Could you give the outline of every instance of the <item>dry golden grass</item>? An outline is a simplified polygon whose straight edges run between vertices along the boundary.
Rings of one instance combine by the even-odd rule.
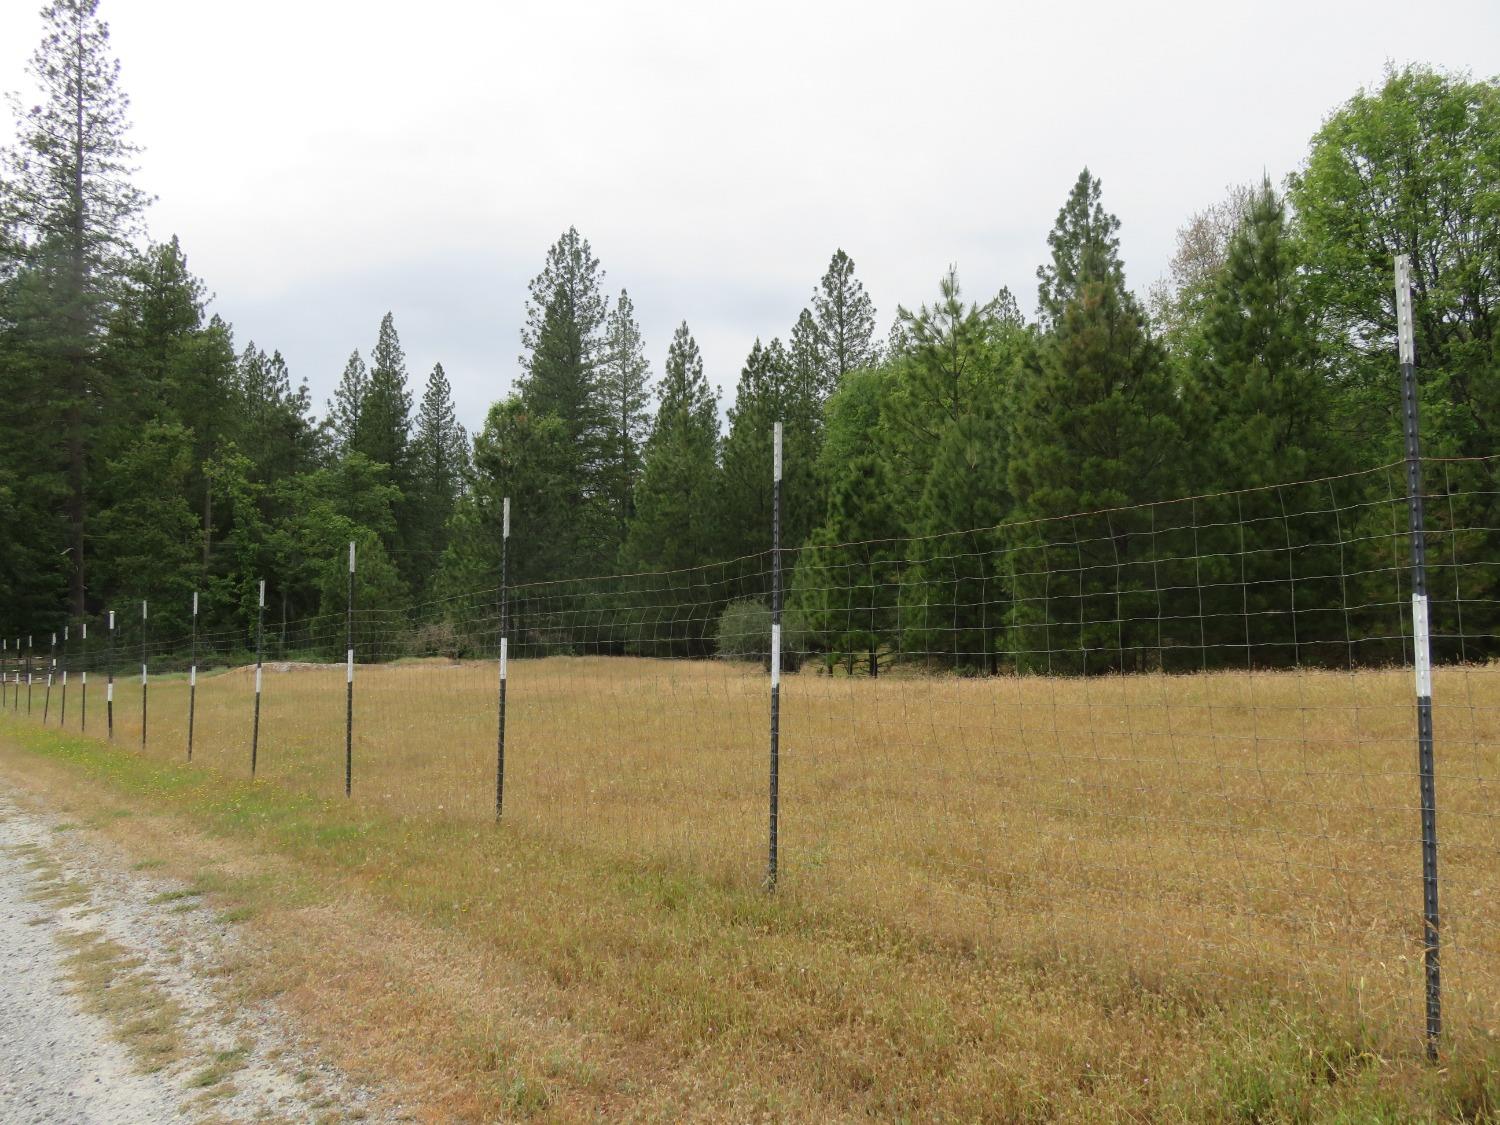
[[[512,662],[504,825],[493,829],[495,666],[432,661],[358,669],[353,805],[343,809],[343,667],[267,666],[257,788],[261,822],[299,793],[317,796],[298,855],[323,856],[402,909],[539,970],[541,1003],[610,1042],[569,1054],[566,1065],[510,1075],[506,1089],[461,1104],[477,1114],[514,1102],[555,1117],[620,1109],[672,1116],[632,1080],[665,1065],[675,1097],[697,1090],[699,1116],[823,1116],[835,1110],[909,1117],[1246,1116],[1234,1107],[1269,1105],[1260,1120],[1359,1107],[1371,1116],[1493,1111],[1494,1085],[1433,1092],[1421,1066],[1421,892],[1410,673],[1250,673],[1092,679],[787,676],[782,690],[781,885],[773,901],[761,892],[766,847],[767,679],[744,665],[596,658]],[[1500,670],[1452,667],[1435,677],[1447,1037],[1456,1074],[1486,1074],[1500,1030]],[[242,669],[199,678],[194,770],[230,779],[248,778],[253,674]],[[185,758],[186,681],[152,683],[147,757],[171,763]],[[139,747],[139,684],[117,687],[116,742]],[[501,1017],[481,1004],[467,1015],[481,1027]],[[103,707],[90,705],[91,733],[102,733]],[[1280,1067],[1287,1087],[1256,1085]]]

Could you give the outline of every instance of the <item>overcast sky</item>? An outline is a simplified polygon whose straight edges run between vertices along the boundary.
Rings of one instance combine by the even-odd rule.
[[[238,340],[282,350],[295,378],[308,378],[320,413],[351,348],[368,354],[382,313],[393,311],[415,385],[441,360],[454,385],[461,420],[472,429],[515,379],[525,288],[555,237],[571,223],[591,242],[611,291],[630,289],[657,373],[676,323],[688,320],[726,404],[753,338],[786,335],[837,246],[853,256],[885,332],[897,305],[927,301],[951,261],[970,297],[986,298],[1008,284],[1029,313],[1048,229],[1082,166],[1102,177],[1105,205],[1119,216],[1129,283],[1142,292],[1165,270],[1179,225],[1234,183],[1295,171],[1320,120],[1361,87],[1379,83],[1386,62],[1421,61],[1486,77],[1500,73],[1500,5],[1496,0],[1215,3],[816,3],[531,3],[100,0],[132,100],[133,136],[145,148],[137,183],[158,197],[147,218],[153,238],[176,234]],[[0,3],[0,90],[29,90],[24,67],[41,31],[33,2]]]

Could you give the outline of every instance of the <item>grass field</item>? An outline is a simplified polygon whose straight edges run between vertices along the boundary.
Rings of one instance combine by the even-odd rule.
[[[186,680],[152,682],[146,757],[139,757],[139,683],[116,685],[116,751],[77,750],[99,769],[117,753],[191,791],[181,815],[230,819],[236,831],[260,831],[244,800],[308,861],[352,870],[396,904],[537,970],[578,1027],[631,1044],[626,1072],[668,1065],[704,1116],[974,1118],[1495,1119],[1500,1050],[1500,669],[1451,667],[1435,676],[1447,1032],[1444,1068],[1421,1063],[1421,858],[1409,672],[1242,673],[1089,679],[787,676],[782,691],[781,882],[775,897],[763,892],[767,827],[767,679],[747,665],[560,657],[511,664],[504,825],[494,828],[495,666],[428,661],[358,669],[353,803],[343,805],[344,668],[267,666],[256,785],[248,779],[253,673],[241,668],[199,678],[194,766],[185,770]],[[551,1090],[537,1111],[563,1117],[660,1104],[608,1084],[607,1096],[566,1069],[532,1081]],[[103,734],[102,690],[91,683],[89,733]]]

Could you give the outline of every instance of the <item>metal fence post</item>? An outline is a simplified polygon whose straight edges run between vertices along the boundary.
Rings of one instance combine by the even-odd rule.
[[[147,630],[148,614],[148,602],[144,599],[141,604],[142,633],[141,642],[141,693],[142,705],[141,728],[141,747],[145,747],[147,743],[148,664]]]
[[[783,424],[777,420],[773,432],[772,534],[771,562],[772,566],[770,664],[770,733],[769,814],[769,846],[766,884],[769,890],[775,890],[778,878],[779,784],[779,743],[782,591],[781,586],[780,529],[780,507],[782,468]]]
[[[355,541],[349,542],[346,614],[346,694],[345,787],[346,798],[352,796],[352,741],[354,686],[354,643],[353,634],[356,552]]]
[[[495,816],[497,821],[501,818],[503,803],[506,728],[506,708],[508,648],[508,611],[507,588],[508,544],[510,525],[510,498],[504,497],[502,503],[502,544],[499,593],[499,666]]]
[[[256,660],[254,690],[254,710],[252,732],[251,777],[256,775],[258,752],[258,739],[260,720],[263,658],[263,629],[265,598],[265,580],[261,579],[259,583],[258,612],[256,642]]]
[[[80,623],[81,640],[80,661],[80,731],[86,731],[87,713],[88,657],[88,625],[86,620]]]
[[[195,709],[197,665],[197,646],[199,603],[199,593],[194,591],[192,597],[190,659],[189,705],[187,732],[187,761],[192,761],[194,743]]]
[[[1419,413],[1415,367],[1414,331],[1409,258],[1400,254],[1394,264],[1410,525],[1414,655],[1421,814],[1426,1016],[1426,1047],[1428,1059],[1436,1059],[1441,1032],[1441,1001],[1435,781],[1431,667]]]
[[[43,724],[45,724],[50,714],[50,698],[54,674],[57,664],[56,654],[57,650],[57,635],[54,631],[51,635],[51,641],[47,671],[47,677],[44,698]]]
[[[108,638],[106,658],[107,692],[106,698],[107,737],[112,742],[114,729],[113,716],[114,674],[115,611],[108,610]]]
[[[60,660],[58,666],[60,674],[61,697],[60,702],[60,714],[59,723],[60,729],[65,726],[68,678],[67,660],[70,635],[70,626],[65,624],[63,631],[63,639]]]

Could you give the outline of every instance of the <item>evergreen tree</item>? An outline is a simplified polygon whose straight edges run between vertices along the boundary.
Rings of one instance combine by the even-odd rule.
[[[557,546],[566,561],[563,574],[595,573],[612,559],[619,533],[617,513],[611,511],[611,482],[606,477],[610,406],[600,388],[607,307],[601,288],[604,275],[587,242],[571,226],[550,249],[543,270],[531,283],[521,341],[528,352],[521,357],[523,374],[518,387],[529,412],[537,417],[552,415],[561,422],[571,465],[569,479],[573,482],[568,505],[574,516],[567,529],[567,541]]]
[[[650,368],[644,352],[644,344],[628,293],[623,288],[613,309],[608,313],[599,377],[600,398],[606,409],[607,421],[603,428],[602,484],[617,527],[616,548],[623,543],[633,511],[633,493],[642,468],[642,449],[650,429]]]
[[[995,671],[997,631],[1002,622],[1005,588],[991,573],[998,541],[993,529],[1014,506],[1008,483],[1009,434],[1006,423],[1017,369],[1031,353],[1031,336],[1008,289],[983,306],[964,303],[956,271],[951,268],[940,283],[940,300],[915,312],[900,310],[906,343],[891,364],[890,388],[880,407],[885,451],[894,470],[903,526],[908,534],[922,537],[911,546],[916,558],[906,582],[906,644],[913,650],[943,658],[957,667]]]
[[[723,445],[722,488],[716,511],[721,526],[720,555],[728,559],[764,552],[770,544],[774,438],[774,423],[783,422],[783,472],[781,518],[782,543],[787,547],[799,546],[821,516],[816,474],[817,405],[805,398],[786,349],[777,338],[764,348],[757,338],[742,370],[734,403],[728,412],[729,429]]]
[[[204,596],[203,614],[209,622],[247,630],[255,620],[255,603],[249,592],[249,582],[272,571],[271,526],[266,514],[268,485],[257,479],[257,467],[233,440],[225,440],[204,468],[214,500],[216,535],[213,551],[201,580]]]
[[[119,64],[110,55],[108,26],[97,18],[96,0],[55,0],[41,11],[46,34],[31,59],[30,72],[41,88],[41,99],[17,118],[17,144],[4,153],[4,191],[0,193],[0,232],[6,232],[0,273],[33,272],[37,281],[16,291],[31,356],[23,371],[42,381],[46,410],[58,417],[63,438],[55,455],[66,483],[65,516],[70,575],[69,600],[75,616],[85,611],[89,503],[88,499],[89,455],[102,420],[97,408],[104,391],[98,353],[121,262],[148,199],[130,183],[136,149],[126,138],[128,100],[119,86]]]
[[[705,378],[698,347],[685,321],[676,331],[664,367],[659,408],[645,450],[645,463],[636,496],[636,514],[627,536],[625,551],[628,567],[643,570],[678,570],[700,565],[716,557],[715,504],[719,426],[716,399]]]
[[[65,460],[57,455],[57,433],[61,426],[60,403],[48,375],[44,349],[39,346],[36,320],[29,315],[36,298],[30,291],[46,281],[34,270],[0,280],[0,368],[5,378],[5,435],[0,444],[0,587],[6,599],[0,603],[0,618],[10,633],[60,627],[65,619],[72,570],[67,519],[68,486]]]
[[[237,422],[235,439],[242,449],[250,450],[255,479],[266,484],[310,470],[316,458],[316,432],[313,425],[310,393],[305,380],[294,390],[287,366],[279,351],[268,355],[251,341],[241,355],[236,374],[236,404]]]
[[[1212,461],[1206,467],[1216,488],[1241,488],[1292,481],[1339,472],[1348,448],[1330,425],[1338,415],[1315,310],[1301,266],[1301,251],[1290,228],[1284,204],[1266,180],[1252,198],[1240,226],[1229,241],[1225,263],[1212,284],[1189,365],[1189,390],[1195,391],[1207,425],[1200,438]]]
[[[432,370],[419,408],[412,450],[412,495],[414,502],[412,513],[413,552],[424,560],[420,572],[423,579],[435,572],[446,546],[447,528],[469,470],[468,438],[463,428],[457,421],[449,383],[440,362]]]
[[[868,655],[872,640],[875,647],[900,638],[889,630],[891,611],[900,602],[896,594],[876,596],[873,568],[884,568],[892,553],[884,550],[878,557],[867,554],[863,544],[868,540],[891,540],[904,534],[892,500],[892,482],[880,427],[881,406],[889,391],[892,374],[887,366],[852,370],[826,404],[826,424],[815,472],[823,502],[819,525],[810,532],[796,558],[789,603],[806,626],[809,651],[822,653],[830,670],[840,658],[851,672],[858,654]],[[882,630],[879,635],[867,628],[873,617]],[[857,605],[864,608],[857,620],[851,616]]]
[[[822,343],[817,322],[809,309],[803,308],[791,332],[788,358],[800,399],[822,403],[838,390],[837,385],[829,386]]]
[[[1117,249],[1118,220],[1101,209],[1099,183],[1084,172],[1050,235],[1053,263],[1040,271],[1039,303],[1049,328],[1018,381],[1009,474],[1020,517],[1033,521],[1169,498],[1178,492],[1183,434],[1177,390],[1161,349],[1149,336],[1144,313],[1126,287]],[[1043,623],[1067,624],[1077,645],[1066,666],[1089,672],[1129,666],[1145,651],[1122,622],[1142,627],[1157,606],[1131,603],[1121,586],[1139,587],[1146,581],[1131,563],[1151,538],[1127,524],[1150,513],[1134,512],[1066,525],[1031,522],[1030,535],[1076,534],[1075,567],[1050,586],[1040,577],[1041,588],[1016,591],[1018,606],[1043,614]],[[1055,592],[1069,583],[1077,593],[1065,598]],[[1052,665],[1055,670],[1065,662],[1060,654]]]
[[[1060,320],[1069,304],[1080,297],[1085,286],[1091,282],[1128,296],[1124,282],[1123,265],[1119,257],[1119,220],[1103,208],[1101,198],[1102,184],[1084,167],[1048,238],[1052,261],[1038,268],[1039,290],[1039,316],[1043,326],[1051,328]]]
[[[235,433],[241,421],[237,395],[238,365],[229,328],[216,316],[204,323],[205,285],[191,273],[177,238],[151,247],[129,264],[111,318],[100,358],[106,384],[116,390],[101,407],[109,423],[101,428],[93,453],[106,461],[125,458],[144,429],[158,423],[182,426],[190,438],[189,464],[182,497],[211,533],[212,499],[202,467],[225,437]],[[115,592],[108,583],[91,583],[91,594],[102,601],[112,600]],[[105,478],[94,491],[102,503],[111,483]],[[130,395],[117,393],[125,387],[136,388]]]
[[[369,390],[369,372],[357,348],[349,356],[333,398],[329,403],[325,427],[332,448],[336,453],[351,449]]]
[[[1150,338],[1142,309],[1124,284],[1123,266],[1118,257],[1118,219],[1102,210],[1099,183],[1085,172],[1061,212],[1050,236],[1053,264],[1040,270],[1039,303],[1050,328],[1017,388],[1016,439],[1011,482],[1028,515],[1049,516],[1170,497],[1178,455],[1177,395],[1159,346]]]
[[[951,663],[955,669],[976,669],[991,673],[998,671],[998,650],[1009,602],[1009,586],[996,564],[1004,540],[996,526],[1009,515],[1013,502],[1006,484],[1009,465],[1009,434],[999,397],[982,399],[945,429],[934,453],[917,508],[917,525],[921,537],[909,552],[919,559],[905,588],[908,628],[903,639],[908,648]]]
[[[792,603],[801,619],[807,623],[811,647],[825,651],[830,664],[841,659],[851,674],[862,659],[870,676],[879,675],[882,651],[891,648],[901,651],[899,608],[907,569],[900,516],[893,501],[894,488],[888,463],[872,449],[845,462],[829,496],[826,518],[797,560]]]
[[[408,447],[410,442],[412,399],[409,389],[405,358],[391,313],[387,312],[381,320],[376,344],[371,353],[369,380],[360,408],[350,447],[374,461],[389,466],[395,486],[405,489],[409,480]]]
[[[345,589],[340,585],[330,606],[328,578],[332,572],[346,578],[346,545],[352,540],[358,544],[356,594],[357,604],[386,611],[378,615],[366,615],[363,620],[396,624],[401,619],[391,612],[405,608],[409,590],[396,573],[382,544],[396,533],[396,505],[403,497],[389,482],[389,468],[352,451],[336,461],[277,484],[279,520],[268,528],[267,551],[283,608],[294,618],[317,613],[342,612]],[[369,644],[377,638],[367,634],[356,638],[357,644]]]
[[[202,372],[192,343],[203,326],[205,287],[190,271],[176,237],[130,260],[121,279],[102,352],[112,387],[134,387],[135,393],[118,397],[118,405],[139,419],[165,413],[186,424],[216,411],[228,390],[210,373]]]
[[[891,363],[892,378],[880,412],[887,450],[904,496],[901,507],[915,531],[916,505],[947,429],[963,418],[990,409],[1004,393],[1003,380],[1017,347],[1022,325],[1007,291],[985,306],[964,303],[956,270],[951,267],[940,282],[940,300],[913,313],[901,308],[899,315],[908,339],[903,353]],[[1002,331],[1010,344],[1004,349],[997,346]],[[939,520],[944,531],[960,525]]]
[[[821,493],[826,497],[845,465],[864,455],[879,452],[884,456],[881,426],[881,410],[892,383],[892,364],[852,372],[825,406],[823,436],[817,458],[817,476]]]
[[[192,501],[194,510],[202,512],[202,569],[207,574],[211,559],[216,531],[213,480],[207,467],[223,444],[241,434],[238,364],[231,327],[215,314],[194,341],[198,368],[211,396],[222,404],[213,416],[192,412],[191,417],[194,439],[194,477],[197,489]]]
[[[1340,473],[1351,465],[1349,435],[1339,429],[1338,389],[1330,373],[1299,245],[1281,200],[1266,180],[1249,202],[1205,302],[1189,354],[1187,392],[1202,456],[1199,492],[1283,484]],[[1326,532],[1287,551],[1303,531],[1287,519],[1278,494],[1253,494],[1237,499],[1233,518],[1221,518],[1197,536],[1198,579],[1203,586],[1201,640],[1210,647],[1204,658],[1210,663],[1238,653],[1238,644],[1280,645],[1296,659],[1345,658],[1348,648],[1324,643],[1346,638],[1343,615],[1295,613],[1310,598],[1325,606],[1342,602],[1341,561]],[[1293,585],[1292,567],[1304,573]]]
[[[837,249],[812,299],[820,349],[820,383],[816,390],[819,401],[826,400],[850,371],[871,365],[877,358],[874,342],[875,310],[861,283],[854,276],[854,263],[842,249]]]
[[[450,597],[499,584],[502,537],[502,501],[511,499],[512,523],[508,577],[514,586],[558,577],[570,563],[568,526],[576,514],[567,506],[574,483],[570,478],[571,460],[562,422],[554,415],[536,415],[519,395],[514,395],[490,407],[483,429],[474,438],[472,490],[458,501],[448,526],[448,540],[437,580],[439,596]]]
[[[183,425],[169,422],[148,422],[119,457],[107,462],[101,481],[98,513],[94,530],[98,560],[92,583],[115,597],[150,600],[164,621],[185,623],[190,596],[197,582],[197,521],[186,499],[192,465],[192,435]]]
[[[530,409],[539,414],[554,413],[563,423],[570,440],[579,444],[586,455],[593,456],[602,421],[597,392],[597,370],[603,349],[607,304],[601,289],[604,274],[586,241],[571,226],[549,250],[543,270],[530,283],[522,341],[527,353],[520,360],[524,372],[519,387]]]

